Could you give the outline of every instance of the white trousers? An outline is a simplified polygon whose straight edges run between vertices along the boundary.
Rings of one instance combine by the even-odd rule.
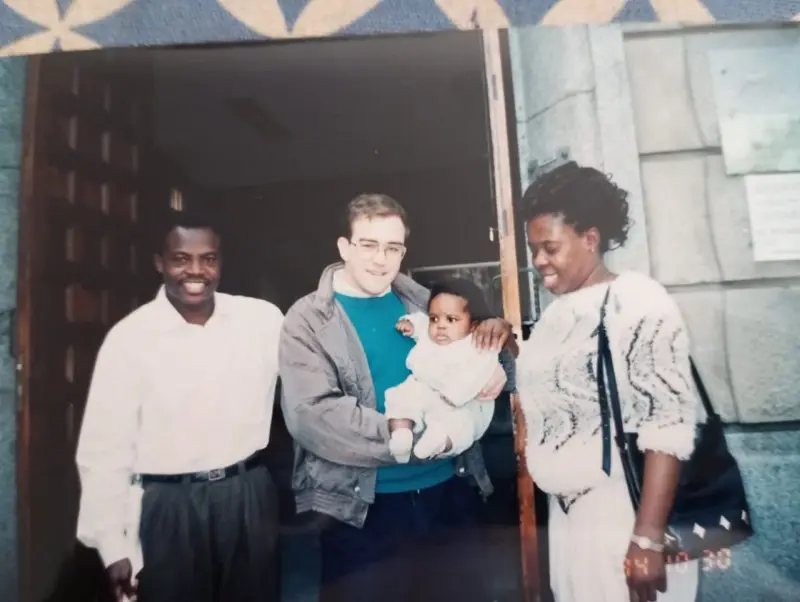
[[[549,545],[550,576],[555,602],[628,602],[630,598],[625,575],[624,560],[630,543],[635,517],[625,482],[619,479],[610,480],[578,499],[565,515],[555,497],[550,496],[548,529]],[[699,583],[699,561],[667,565],[667,592],[658,596],[658,602],[695,602]]]

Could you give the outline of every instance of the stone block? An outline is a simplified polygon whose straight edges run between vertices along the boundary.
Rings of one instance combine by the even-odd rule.
[[[8,168],[4,168],[0,167],[0,195],[5,195],[16,199],[19,189],[20,177],[20,173],[19,169],[14,167]]]
[[[3,600],[17,600],[17,515],[16,460],[16,406],[13,390],[2,388],[0,392],[0,484],[0,554],[0,589],[3,593]]]
[[[692,155],[686,156],[673,155],[664,157],[643,157],[641,165],[651,263],[653,267],[652,275],[665,285],[688,284],[704,282],[718,282],[721,276],[716,252],[710,231],[706,198],[707,167],[703,156]]]
[[[18,219],[17,204],[16,183],[18,179],[18,171],[11,169],[0,169],[0,388],[13,388],[15,375],[14,361],[9,352],[9,328],[13,328],[6,311],[16,306],[17,236]]]
[[[728,432],[727,439],[731,450],[739,464],[750,504],[755,534],[751,539],[732,548],[732,560],[728,569],[705,572],[701,583],[701,601],[706,602],[752,601],[793,602],[800,599],[800,550],[796,541],[800,526],[800,456],[800,429],[770,432]]]
[[[708,146],[717,146],[721,145],[714,87],[708,56],[709,51],[716,49],[792,45],[800,42],[800,33],[797,29],[779,28],[744,30],[732,30],[721,28],[717,30],[698,32],[687,31],[683,34],[685,53],[685,62],[688,67],[689,90],[692,96],[696,119],[703,139]]]
[[[604,171],[610,175],[617,185],[628,192],[630,218],[640,227],[631,229],[625,246],[609,254],[608,261],[611,268],[620,271],[627,269],[649,274],[651,269],[642,186],[633,110],[628,79],[623,38],[619,25],[606,25],[589,28],[595,81],[595,107]]]
[[[719,259],[722,279],[728,281],[749,280],[800,276],[800,261],[766,262],[754,262],[753,255],[749,211],[743,177],[726,175],[722,155],[718,155],[706,158],[707,187],[711,232]]]
[[[9,321],[7,316],[0,316],[0,389],[6,389],[13,390],[16,385],[16,371],[15,367],[16,361],[9,352],[10,344],[10,340],[8,330]]]
[[[12,59],[0,59],[0,168],[15,167],[19,166],[21,161],[21,141],[22,129],[23,101],[25,90],[25,70],[26,60],[22,58],[14,58]]]
[[[572,158],[581,164],[603,168],[599,137],[597,130],[593,92],[588,92],[566,98],[529,120],[524,127],[527,140],[527,149],[529,160],[547,160],[552,158],[558,149],[568,146]]]
[[[723,291],[719,290],[687,291],[672,291],[673,296],[678,304],[690,335],[692,354],[715,411],[727,422],[738,422],[738,417],[734,402],[732,384],[726,361],[727,356]]]
[[[513,29],[509,31],[515,100],[517,104],[524,108],[524,114],[528,117],[541,113],[565,98],[593,89],[594,81],[590,51],[588,27],[582,25],[556,28],[537,27]]]
[[[720,28],[716,30],[695,31],[683,29],[678,33],[675,27],[656,27],[646,36],[633,36],[626,39],[626,45],[633,100],[636,109],[637,139],[641,153],[670,152],[720,146],[720,138],[714,89],[707,55],[709,50],[722,48],[755,47],[797,44],[800,37],[798,29],[780,28],[744,30]],[[627,26],[626,33],[631,32],[632,26]]]
[[[0,311],[10,304],[14,304],[16,300],[17,239],[18,221],[18,171],[9,169],[0,169]]]
[[[0,168],[18,167],[21,162],[21,148],[20,133],[7,126],[0,125]],[[15,111],[0,107],[0,124],[7,120],[12,119],[8,116]]]
[[[0,150],[0,311],[16,305],[17,208],[18,204],[21,124],[26,58],[0,59]],[[0,338],[0,484],[0,582],[4,600],[18,600],[16,453],[16,434],[17,422],[13,360],[8,353],[7,319],[0,319],[0,332],[4,333]]]
[[[725,291],[725,323],[728,359],[736,404],[741,422],[764,422],[800,420],[800,286],[771,287],[765,284],[758,288]]]
[[[685,150],[700,149],[706,146],[699,126],[689,81],[683,36],[672,36],[632,38],[626,41],[627,62],[637,135],[637,143],[640,153],[644,154]]]

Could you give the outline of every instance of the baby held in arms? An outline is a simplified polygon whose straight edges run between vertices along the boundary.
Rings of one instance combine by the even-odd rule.
[[[498,353],[478,350],[472,340],[473,330],[481,321],[492,317],[484,297],[476,285],[465,279],[451,279],[433,288],[428,305],[428,315],[419,312],[404,316],[395,326],[403,335],[415,338],[416,344],[407,357],[406,364],[411,374],[405,381],[385,391],[385,409],[391,435],[389,448],[398,463],[408,463],[413,449],[414,456],[425,459],[445,451],[449,436],[453,450],[464,451],[474,442],[475,429],[474,415],[468,404],[487,403],[476,399],[482,388],[491,377],[499,362]],[[423,434],[414,446],[414,432]]]

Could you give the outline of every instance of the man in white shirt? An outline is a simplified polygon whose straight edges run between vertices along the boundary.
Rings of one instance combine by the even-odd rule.
[[[276,574],[272,563],[277,539],[277,505],[275,488],[260,453],[268,445],[278,369],[277,354],[283,315],[277,307],[266,301],[216,292],[221,270],[220,235],[209,221],[176,212],[165,231],[154,262],[164,281],[155,299],[132,312],[110,330],[98,353],[87,402],[76,458],[82,486],[78,539],[98,551],[106,567],[118,601],[135,595],[143,602],[239,602],[274,599]]]

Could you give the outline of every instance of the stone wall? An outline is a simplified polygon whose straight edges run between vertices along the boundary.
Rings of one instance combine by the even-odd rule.
[[[703,602],[730,599],[748,601],[800,599],[800,551],[793,538],[800,528],[800,432],[795,421],[800,417],[800,262],[757,264],[753,262],[743,179],[725,175],[706,51],[712,48],[798,44],[800,29],[723,27],[696,29],[665,25],[608,26],[549,29],[531,28],[512,31],[510,38],[522,174],[531,160],[547,160],[562,146],[579,162],[601,168],[629,191],[634,227],[628,246],[609,255],[614,269],[630,268],[648,273],[671,289],[682,309],[693,340],[694,354],[718,409],[729,424],[729,440],[745,474],[758,536],[735,550],[732,568],[704,575]]]
[[[3,600],[16,600],[18,591],[17,554],[16,429],[15,376],[14,360],[10,353],[9,329],[14,327],[5,311],[16,306],[17,238],[17,226],[19,182],[19,171],[21,160],[21,124],[23,105],[26,58],[0,59],[0,590]]]
[[[665,31],[627,32],[624,43],[643,184],[653,276],[674,290],[693,332],[699,357],[731,420],[745,423],[771,421],[800,420],[800,400],[797,393],[800,382],[800,262],[754,263],[743,177],[731,177],[725,174],[713,89],[707,54],[710,49],[800,44],[800,29],[778,29],[693,32],[671,29]]]

